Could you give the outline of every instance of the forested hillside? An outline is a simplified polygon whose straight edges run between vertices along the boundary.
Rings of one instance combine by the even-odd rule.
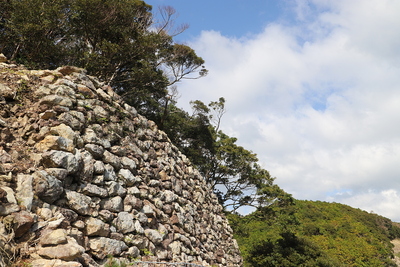
[[[391,240],[400,237],[400,227],[386,218],[341,204],[316,201],[304,201],[296,200],[292,207],[278,210],[272,215],[258,211],[248,216],[231,215],[231,222],[245,262],[245,266],[319,266],[324,267],[351,266],[397,266],[393,261],[393,256]]]

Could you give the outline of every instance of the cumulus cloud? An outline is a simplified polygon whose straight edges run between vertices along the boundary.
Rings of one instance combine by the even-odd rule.
[[[304,1],[289,1],[297,23],[270,23],[258,34],[241,38],[229,38],[218,32],[205,31],[190,44],[205,60],[210,73],[206,78],[181,84],[180,91],[182,95],[179,104],[188,109],[188,101],[199,99],[207,103],[216,100],[222,95],[226,98],[228,111],[223,119],[222,129],[228,134],[238,137],[239,144],[257,153],[262,165],[277,177],[276,183],[296,198],[333,201],[344,203],[378,213],[400,222],[396,208],[400,202],[400,108],[400,31],[400,2],[395,0],[348,1],[344,0],[316,0]]]

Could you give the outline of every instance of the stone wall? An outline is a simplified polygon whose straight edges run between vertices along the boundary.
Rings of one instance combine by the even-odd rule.
[[[72,67],[63,67],[53,71],[46,70],[30,71],[16,65],[0,63],[0,248],[0,266],[15,257],[21,262],[27,262],[33,266],[102,266],[111,255],[115,261],[133,261],[137,260],[175,262],[187,262],[208,266],[241,266],[242,262],[236,242],[232,237],[232,231],[216,198],[199,173],[171,142],[165,133],[157,129],[156,125],[139,114],[116,95],[111,88],[93,77],[86,75],[84,70]]]

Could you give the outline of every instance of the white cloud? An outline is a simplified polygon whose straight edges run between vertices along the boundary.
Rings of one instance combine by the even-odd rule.
[[[261,34],[241,39],[228,38],[217,32],[203,32],[191,45],[206,61],[206,65],[210,72],[209,76],[200,80],[182,83],[180,105],[187,107],[188,101],[199,99],[207,103],[222,96],[226,98],[228,112],[223,119],[223,131],[239,138],[239,144],[257,153],[263,166],[278,178],[275,182],[297,198],[335,201],[370,210],[400,221],[400,212],[395,211],[400,203],[400,91],[400,2],[395,0],[313,0],[311,4],[301,0],[290,2],[295,4],[298,21],[297,25],[269,24]]]

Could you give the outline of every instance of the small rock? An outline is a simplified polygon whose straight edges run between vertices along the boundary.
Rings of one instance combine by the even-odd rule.
[[[123,233],[124,234],[129,233],[135,231],[134,219],[133,215],[127,212],[119,212],[117,218],[114,219],[113,223],[119,232]]]
[[[126,191],[127,191],[121,184],[114,181],[108,181],[107,183],[106,181],[106,186],[108,193],[109,196],[119,196],[123,197],[126,195]]]
[[[37,254],[43,257],[48,258],[54,259],[69,260],[73,260],[77,258],[85,252],[85,249],[77,243],[75,239],[68,237],[67,238],[67,242],[66,244],[62,244],[55,246],[39,247],[37,251]]]
[[[89,218],[85,220],[86,228],[85,226],[85,231],[88,236],[100,236],[107,237],[110,233],[110,226],[102,221],[98,219],[91,217],[89,217]]]
[[[7,126],[7,122],[5,121],[0,117],[0,126],[5,127]],[[1,96],[0,98],[1,100]]]
[[[11,155],[6,152],[5,150],[1,149],[0,150],[0,163],[12,163],[13,161]]]
[[[73,131],[71,127],[65,124],[60,124],[60,125],[53,127],[52,126],[49,130],[50,134],[51,134],[63,137],[68,139],[74,142],[75,145],[75,143],[77,138],[77,134]]]
[[[104,149],[102,146],[94,144],[86,144],[85,147],[85,149],[91,153],[93,157],[93,158],[97,159],[101,159],[103,157]]]
[[[38,171],[33,174],[34,179],[33,180],[35,192],[38,197],[43,200],[49,203],[53,203],[55,201],[60,198],[64,190],[62,184],[62,182],[54,177],[48,174],[46,171],[42,170],[43,171]]]
[[[60,67],[55,70],[57,71],[64,75],[64,76],[69,75],[75,72],[76,73],[80,73],[85,71],[84,69],[73,66],[62,66],[64,67]]]
[[[88,86],[78,84],[77,88],[78,92],[84,96],[86,98],[95,98],[96,96],[92,90],[87,87]]]
[[[140,177],[138,176],[134,176],[130,170],[126,169],[122,169],[118,172],[118,176],[126,185],[126,186],[130,187],[134,185],[136,183],[138,183],[142,181]]]
[[[91,212],[91,205],[92,201],[91,198],[85,195],[78,193],[74,191],[68,191],[70,190],[66,191],[66,196],[68,201],[67,203],[70,208],[75,211],[79,214],[84,215],[92,215]]]
[[[24,235],[30,228],[33,225],[34,221],[34,220],[30,213],[26,211],[22,211],[20,212],[12,214],[14,215],[14,227],[15,237],[19,238],[20,237]]]
[[[8,62],[7,61],[7,57],[2,53],[0,53],[0,63]]]
[[[69,174],[77,172],[79,167],[79,162],[77,157],[73,154],[69,152],[54,150],[49,150],[51,151],[47,151],[42,154],[42,163],[45,167],[50,168],[59,168],[59,167],[63,168],[67,170]]]
[[[69,139],[59,136],[48,135],[41,141],[35,145],[36,149],[41,152],[51,150],[60,150],[70,152],[74,152],[75,147],[73,141]]]
[[[156,230],[152,229],[145,229],[144,232],[146,237],[149,238],[150,241],[154,243],[153,244],[157,245],[161,243],[163,239],[162,235]]]
[[[36,259],[29,263],[29,266],[34,267],[82,267],[82,264],[78,262],[68,262],[57,259],[48,260],[46,259]]]
[[[98,237],[90,239],[89,244],[92,253],[97,257],[101,259],[103,259],[107,256],[115,256],[119,255],[124,251],[128,249],[127,245],[122,241],[120,241],[104,237]]]
[[[121,167],[121,162],[119,157],[111,153],[106,150],[103,155],[103,160],[104,162],[109,164],[115,168],[117,170],[119,170]]]
[[[0,97],[2,97],[8,99],[14,99],[16,94],[16,91],[5,85],[1,83],[0,84]]]
[[[17,177],[17,190],[16,197],[19,202],[21,207],[24,207],[27,211],[31,211],[33,200],[34,193],[33,192],[33,176],[31,175],[18,174]]]
[[[62,229],[57,229],[55,230],[51,230],[46,232],[40,239],[39,245],[56,245],[63,244],[67,243],[67,234],[66,230]]]
[[[39,105],[57,106],[56,105],[72,108],[73,107],[73,103],[71,99],[70,98],[58,95],[49,95],[45,96],[40,100]]]
[[[46,111],[40,114],[39,115],[40,118],[46,120],[47,120],[51,118],[55,118],[57,114],[54,110],[46,110]]]
[[[82,184],[80,188],[82,193],[89,196],[94,196],[104,198],[108,197],[108,191],[105,189],[96,185],[92,184],[88,183],[90,184]]]
[[[123,201],[121,197],[119,196],[115,196],[117,197],[102,200],[101,204],[102,208],[108,210],[112,212],[121,212],[123,209]]]

